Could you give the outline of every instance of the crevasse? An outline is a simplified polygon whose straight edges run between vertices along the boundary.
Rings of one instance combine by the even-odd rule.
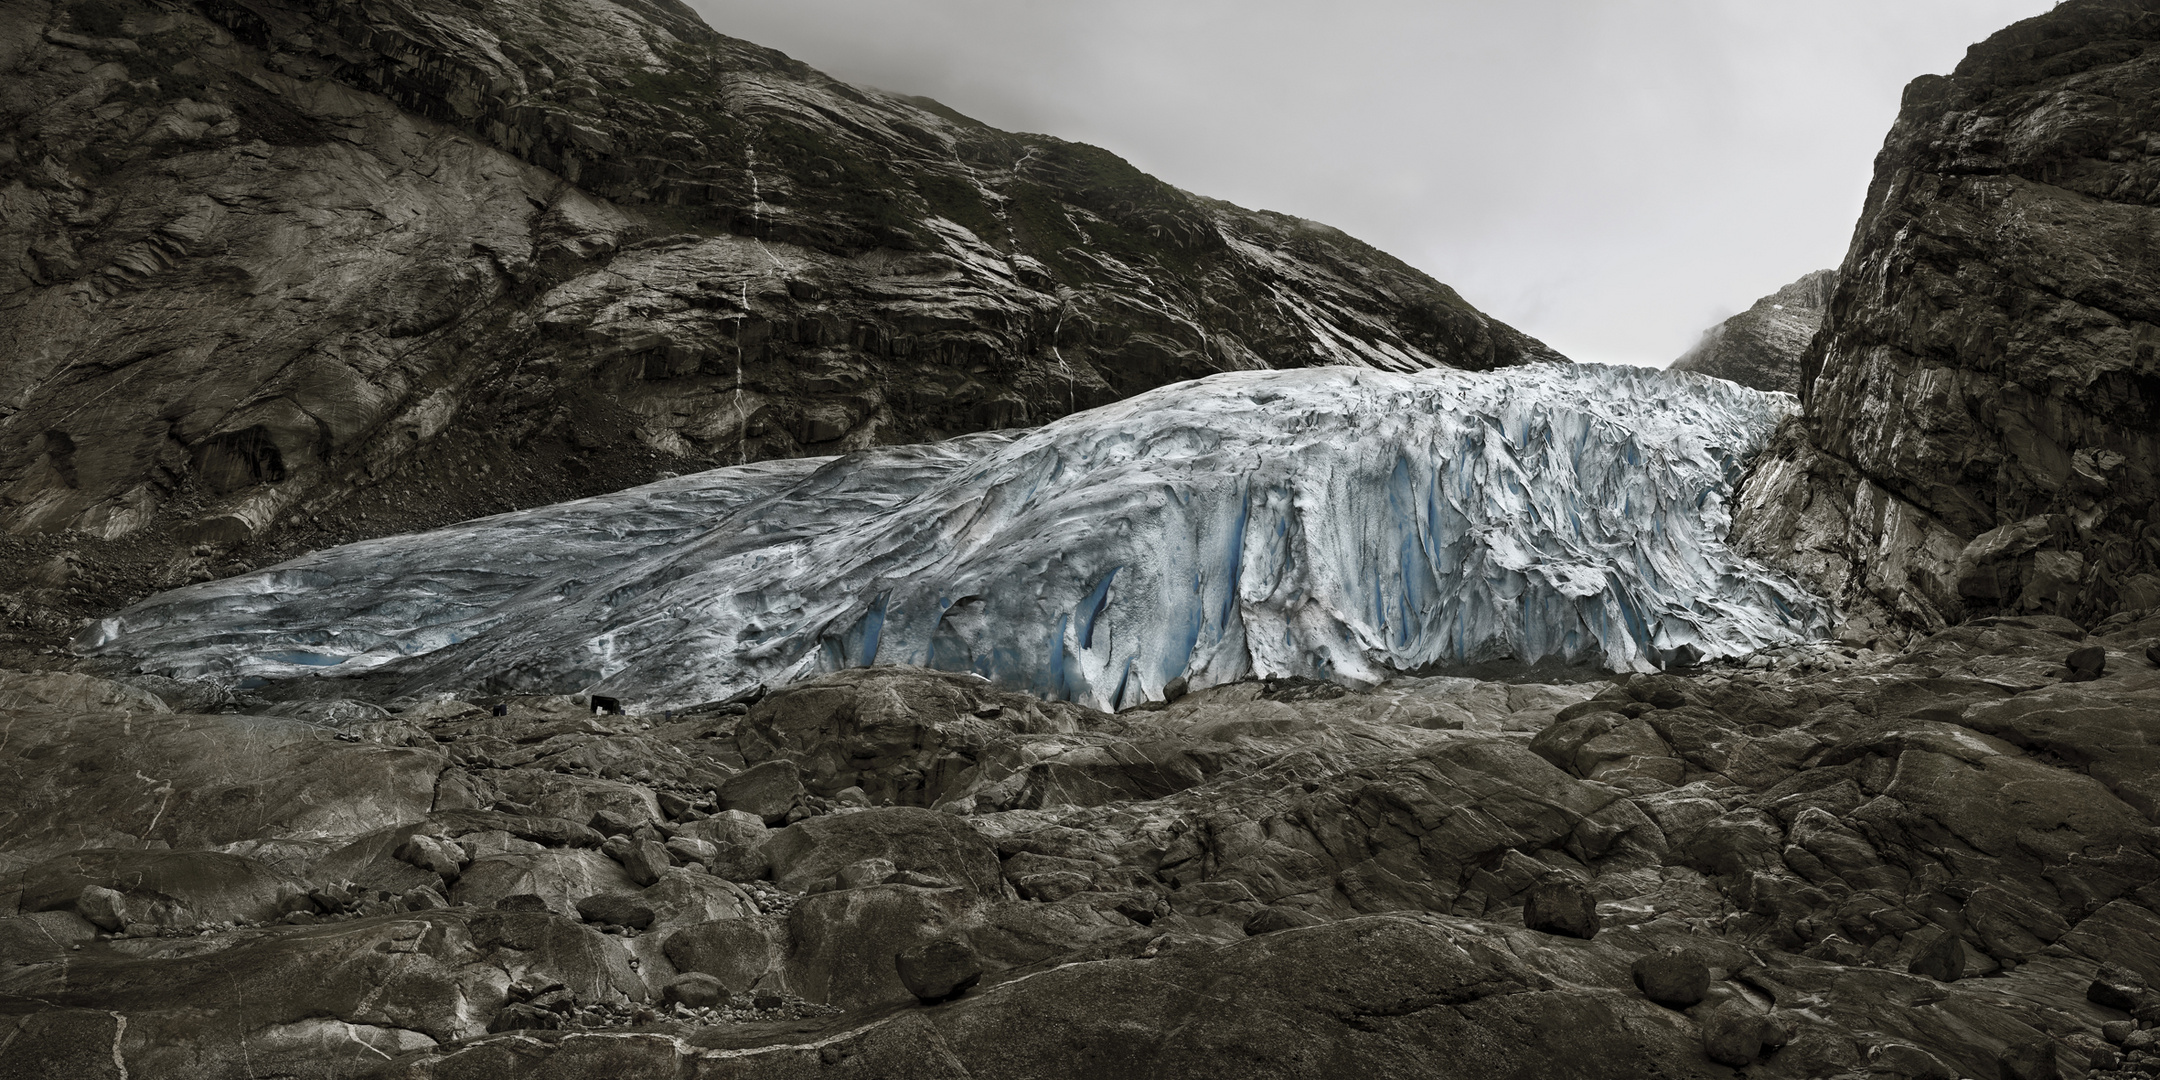
[[[1726,546],[1727,499],[1744,465],[1795,401],[1705,377],[1590,365],[1540,365],[1493,372],[1388,373],[1345,368],[1230,373],[1168,387],[1034,429],[815,459],[722,468],[608,495],[323,551],[255,573],[163,593],[84,630],[77,650],[179,677],[281,677],[387,668],[422,688],[610,693],[655,709],[713,700],[846,666],[897,662],[976,672],[998,684],[1109,709],[1157,698],[1180,675],[1197,687],[1253,676],[1299,675],[1370,684],[1396,673],[1496,660],[1589,662],[1617,670],[1650,670],[1686,646],[1711,659],[1823,634],[1828,606]]]

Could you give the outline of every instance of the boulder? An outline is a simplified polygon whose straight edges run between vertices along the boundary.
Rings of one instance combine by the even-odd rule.
[[[106,931],[119,931],[124,928],[128,917],[126,898],[120,891],[100,886],[92,885],[84,888],[75,900],[74,911],[85,920]]]
[[[756,916],[759,912],[755,902],[738,887],[725,879],[677,868],[665,871],[658,880],[640,894],[640,900],[656,912],[656,927],[667,928]]]
[[[2094,1004],[2127,1013],[2135,1012],[2150,998],[2151,992],[2145,980],[2135,973],[2112,963],[2103,963],[2088,986],[2085,997]]]
[[[1709,966],[1697,952],[1680,947],[1671,947],[1638,958],[1630,967],[1631,979],[1647,999],[1669,1008],[1685,1009],[1703,1001],[1711,983]]]
[[[684,824],[676,830],[676,838],[702,840],[714,844],[715,850],[710,861],[704,860],[709,872],[734,881],[756,881],[768,876],[771,867],[767,847],[774,834],[757,815],[738,810],[726,810],[706,818]]]
[[[927,1004],[941,1002],[956,997],[979,982],[983,973],[982,965],[973,948],[964,941],[947,938],[923,943],[902,951],[895,956],[896,970],[903,985],[921,1001]]]
[[[634,894],[639,887],[617,863],[590,849],[572,849],[489,856],[476,860],[465,868],[449,896],[456,903],[492,908],[509,897],[536,896],[547,910],[568,918],[578,918],[577,900],[603,893]]]
[[[715,977],[732,994],[746,994],[775,967],[775,941],[762,923],[746,920],[729,919],[705,923],[674,931],[663,940],[663,953],[678,971],[701,973]]]
[[[1909,962],[1908,972],[1942,982],[1953,982],[1963,977],[1967,964],[1966,948],[1958,935],[1943,933],[1926,946]]]
[[[663,1001],[671,1004],[678,1003],[694,1008],[704,1008],[724,1004],[729,1001],[731,994],[721,980],[709,974],[693,972],[680,976],[667,984],[662,993]]]
[[[1709,1010],[1700,1020],[1703,1051],[1714,1063],[1740,1068],[1753,1064],[1760,1056],[1764,1048],[1766,1018],[1752,1009],[1736,1003],[1729,1003]]]
[[[897,885],[883,885],[805,896],[788,916],[787,986],[809,1001],[849,1008],[910,1001],[916,998],[899,980],[894,957],[921,944],[951,936],[950,929],[976,902],[962,889],[929,890]]]
[[[768,825],[780,825],[805,794],[798,767],[789,760],[777,759],[761,763],[728,778],[718,789],[719,802],[723,809],[741,811],[757,816]]]
[[[438,875],[453,883],[461,873],[463,865],[471,860],[454,844],[449,844],[423,833],[414,833],[395,853],[395,858]]]
[[[562,1019],[560,1015],[548,1009],[528,1003],[512,1003],[505,1006],[488,1025],[489,1033],[525,1030],[559,1030],[562,1026]]]
[[[711,868],[720,858],[720,847],[711,841],[693,837],[677,836],[666,841],[665,847],[672,858],[686,865],[693,862]]]
[[[1588,940],[1595,937],[1601,926],[1594,895],[1579,882],[1568,878],[1553,878],[1532,885],[1525,899],[1522,918],[1527,928],[1546,933]]]
[[[869,810],[808,818],[777,832],[768,846],[776,883],[798,892],[831,881],[842,868],[870,859],[886,859],[899,870],[913,870],[990,899],[1005,895],[1001,867],[994,845],[959,817],[914,807],[883,807]]]
[[[2069,674],[2065,681],[2075,682],[2096,680],[2104,674],[2106,667],[2106,652],[2103,647],[2095,645],[2080,648],[2069,653],[2065,661]]]
[[[643,929],[654,923],[655,913],[652,908],[635,897],[618,893],[605,893],[583,898],[576,903],[577,910],[584,921]]]
[[[659,879],[661,875],[673,866],[672,856],[662,842],[651,840],[632,842],[617,860],[631,879],[641,886],[651,885]]]

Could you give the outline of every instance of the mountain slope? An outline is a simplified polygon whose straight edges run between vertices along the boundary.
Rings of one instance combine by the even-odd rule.
[[[1834,269],[1814,272],[1755,302],[1749,309],[1706,331],[1701,341],[1669,366],[1668,370],[1699,372],[1761,390],[1799,393],[1799,361],[1820,325],[1837,277]]]
[[[1758,466],[1735,520],[1738,544],[1799,572],[1857,613],[1851,635],[1863,639],[1889,622],[1931,628],[1979,612],[2039,612],[2093,622],[2114,611],[2160,606],[2160,335],[2160,252],[2149,240],[2160,213],[2160,143],[2150,135],[2160,96],[2160,4],[2145,0],[2072,0],[1976,45],[1952,75],[1914,80],[1886,144],[1822,331],[1802,362],[1804,418],[1788,428]]]
[[[1184,194],[1098,148],[992,130],[933,103],[847,87],[775,52],[716,34],[680,5],[639,0],[144,3],[4,0],[0,29],[0,274],[0,533],[0,577],[31,586],[5,601],[17,633],[49,635],[133,595],[319,546],[619,488],[673,472],[1024,425],[1216,370],[1346,363],[1407,370],[1442,364],[1479,369],[1556,356],[1405,265],[1327,227]]]

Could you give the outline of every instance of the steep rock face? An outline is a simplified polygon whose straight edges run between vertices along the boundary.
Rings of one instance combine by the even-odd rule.
[[[1820,327],[1837,278],[1835,269],[1813,272],[1754,303],[1749,309],[1706,331],[1701,341],[1667,368],[1674,371],[1691,371],[1733,381],[1756,389],[1798,394],[1800,359]]]
[[[310,4],[304,0],[155,6],[126,0],[0,3],[0,334],[0,519],[11,575],[44,590],[10,606],[19,628],[47,634],[116,600],[292,550],[622,487],[663,473],[1027,424],[1211,371],[1318,364],[1485,368],[1556,356],[1405,265],[1324,226],[1193,197],[1094,147],[995,131],[933,103],[846,87],[774,52],[715,34],[680,5],[660,2]]]
[[[1803,363],[1804,419],[1783,432],[1744,492],[1735,535],[1743,548],[1809,576],[1856,612],[1848,633],[1864,640],[1889,621],[1928,627],[1990,610],[2056,613],[2087,620],[2109,611],[2159,606],[2160,361],[2156,361],[2160,258],[2147,237],[2160,217],[2160,145],[2150,134],[2160,110],[2160,3],[2077,0],[2005,30],[1973,49],[1951,76],[1916,79],[1888,138],[1824,328]]]

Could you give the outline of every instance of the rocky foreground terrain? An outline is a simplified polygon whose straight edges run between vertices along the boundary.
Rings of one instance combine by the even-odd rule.
[[[1702,340],[1670,365],[1668,370],[1691,371],[1728,380],[1760,390],[1799,394],[1801,360],[1822,324],[1836,277],[1835,270],[1816,271],[1756,301],[1748,310],[1727,319],[1704,333]]]
[[[1807,645],[1717,670],[1558,686],[1405,678],[1362,693],[1308,682],[1240,682],[1113,715],[996,691],[977,678],[905,668],[861,668],[693,714],[609,715],[568,697],[210,706],[198,685],[146,689],[69,673],[0,674],[0,1077],[1493,1077],[2133,1077],[2160,1073],[2160,740],[2160,613],[2084,631],[2057,617],[1987,619],[1930,636],[1897,654]]]
[[[1401,677],[1366,689],[1298,680],[1228,682],[1110,714],[1002,691],[971,675],[869,666],[657,716],[604,697],[440,693],[366,702],[361,679],[271,701],[233,682],[0,669],[0,1078],[1447,1077],[2139,1078],[2160,1075],[2160,468],[2151,217],[2160,0],[2073,0],[1978,45],[1954,74],[1912,86],[1799,384],[1806,404],[1745,480],[1735,540],[1846,606],[1839,639],[1654,675],[1544,683]],[[1026,423],[1217,367],[1333,362],[1496,367],[1544,353],[1413,272],[1330,231],[1177,193],[1093,149],[992,131],[929,103],[850,89],[648,0],[350,4],[0,0],[0,235],[23,258],[0,287],[4,610],[20,653],[142,592],[320,543],[629,484],[660,471]]]
[[[305,550],[615,490],[672,473],[1031,425],[1211,371],[1333,364],[1484,369],[1558,356],[1407,265],[1326,226],[1180,192],[1096,147],[994,130],[937,104],[840,84],[779,53],[716,33],[674,0],[388,0],[363,4],[280,0],[0,0],[0,389],[0,650],[16,660],[62,642],[80,620],[159,590],[275,562]]]

